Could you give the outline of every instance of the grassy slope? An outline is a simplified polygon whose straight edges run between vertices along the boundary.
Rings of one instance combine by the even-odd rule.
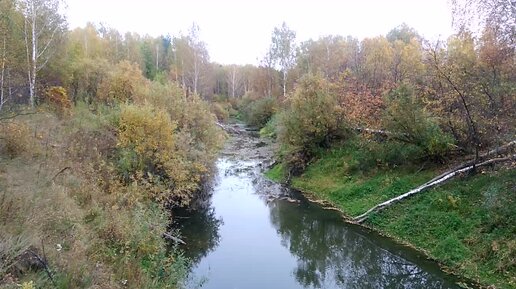
[[[103,140],[113,146],[109,115],[93,115],[86,109],[78,108],[72,118],[61,120],[48,113],[17,117],[14,121],[28,129],[15,140],[19,144],[16,155],[10,156],[0,150],[0,258],[7,258],[5,263],[0,263],[0,288],[19,288],[16,283],[34,284],[35,288],[54,288],[44,271],[26,272],[19,277],[4,275],[15,257],[30,247],[46,258],[53,273],[57,288],[177,288],[177,283],[183,276],[185,268],[182,262],[169,262],[171,256],[162,237],[170,220],[160,207],[143,199],[144,190],[138,186],[123,187],[110,180],[110,170],[103,157],[96,148]],[[70,168],[58,174],[65,166]],[[9,133],[10,138],[17,133]]]
[[[472,177],[456,180],[396,205],[379,214],[374,214],[367,224],[374,228],[416,246],[454,270],[483,283],[496,284],[502,288],[509,288],[516,285],[514,263],[516,251],[516,242],[514,238],[516,231],[516,209],[515,205],[516,177],[516,170],[502,170],[498,172],[488,172]],[[358,215],[378,203],[405,192],[425,182],[437,174],[437,169],[433,168],[422,170],[418,167],[406,166],[391,167],[383,165],[381,161],[374,165],[369,162],[376,157],[374,152],[369,151],[356,142],[350,142],[341,147],[322,152],[316,161],[310,165],[303,175],[292,180],[293,187],[312,193],[316,196],[331,202],[349,216]],[[283,177],[282,167],[277,166],[267,173],[268,178],[279,181]]]

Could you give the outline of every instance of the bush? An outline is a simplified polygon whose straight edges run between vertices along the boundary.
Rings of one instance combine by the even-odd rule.
[[[107,60],[100,58],[93,59],[89,58],[84,58],[72,63],[70,68],[71,70],[67,85],[69,93],[74,103],[78,101],[83,101],[91,103],[99,96],[97,94],[102,81],[109,76],[108,72],[111,67]]]
[[[444,132],[439,126],[436,118],[423,108],[422,103],[414,96],[411,88],[405,85],[402,85],[388,94],[386,114],[384,120],[386,128],[393,133],[392,139],[420,147],[424,153],[424,158],[436,159],[441,160],[450,152],[454,145],[453,138]]]
[[[212,103],[211,104],[211,111],[216,117],[219,122],[225,122],[228,120],[230,112],[224,107],[222,103],[214,102]]]
[[[6,154],[12,158],[19,156],[26,152],[30,150],[31,138],[29,127],[24,123],[13,121],[0,125],[0,151]]]
[[[118,142],[118,170],[125,181],[135,181],[146,185],[149,192],[154,198],[171,205],[187,205],[193,196],[199,189],[201,182],[208,171],[216,153],[222,144],[222,134],[216,126],[214,117],[209,111],[208,104],[195,96],[190,99],[181,101],[176,98],[177,102],[166,108],[175,114],[170,114],[162,109],[157,109],[150,105],[127,105],[123,107],[120,116]]]
[[[55,112],[59,117],[61,117],[72,114],[71,113],[72,104],[68,96],[65,88],[58,86],[52,86],[46,90],[45,95],[44,102],[48,104]]]
[[[112,103],[116,101],[123,102],[134,101],[141,94],[139,90],[143,89],[147,81],[143,75],[137,64],[126,61],[118,63],[105,80],[100,85],[98,95],[100,99],[108,103]]]
[[[174,182],[181,174],[183,168],[175,153],[175,142],[174,138],[176,125],[170,119],[169,115],[164,110],[157,110],[149,106],[145,106],[127,105],[122,108],[118,132],[118,169],[121,175],[126,182],[131,180],[140,181],[146,181],[158,185],[163,183],[163,187],[156,197],[165,200],[169,198],[168,194],[161,195],[160,193],[167,193],[169,188],[173,188]]]
[[[242,101],[240,105],[244,120],[250,125],[260,128],[264,127],[274,114],[277,110],[278,105],[276,99],[271,97],[261,98],[256,99],[251,95],[247,95]]]
[[[260,131],[260,135],[261,137],[272,138],[276,138],[277,134],[278,116],[278,114],[274,114],[269,120],[266,124]]]
[[[290,106],[280,119],[279,124],[278,138],[281,143],[289,148],[290,153],[286,155],[287,164],[296,172],[300,172],[318,149],[322,147],[327,149],[333,140],[344,137],[346,132],[346,128],[344,122],[343,114],[338,104],[336,96],[330,92],[330,84],[322,78],[318,76],[309,76],[302,79],[298,85],[293,95],[289,100]]]

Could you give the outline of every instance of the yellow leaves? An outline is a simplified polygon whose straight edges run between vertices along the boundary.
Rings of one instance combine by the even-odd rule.
[[[144,88],[147,82],[137,64],[127,61],[123,61],[116,65],[115,69],[110,73],[106,80],[101,83],[99,89],[99,98],[109,102],[114,100],[124,102],[137,100],[140,90]]]
[[[118,143],[118,147],[132,149],[142,158],[156,157],[162,162],[168,161],[171,157],[171,152],[174,148],[174,131],[176,126],[171,121],[167,113],[161,110],[157,110],[149,106],[142,106],[128,105],[123,107],[120,117]]]
[[[5,124],[3,122],[0,126],[0,151],[5,153],[11,157],[17,156],[29,150],[31,145],[31,134],[29,128],[25,123],[13,121],[11,121]]]
[[[458,206],[460,199],[459,197],[456,197],[452,195],[448,195],[447,198],[448,202],[451,206],[453,208],[458,208]]]
[[[28,281],[30,282],[25,282],[20,285],[20,288],[23,289],[34,289],[36,288],[34,282],[32,281]]]
[[[136,191],[141,190],[145,191],[148,197],[161,202],[168,202],[172,201],[176,204],[186,205],[198,189],[203,176],[208,170],[207,164],[211,162],[214,150],[220,139],[215,128],[213,117],[207,107],[195,102],[190,102],[188,108],[188,117],[180,119],[183,123],[179,132],[167,111],[148,105],[128,105],[122,106],[119,124],[117,146],[119,150],[119,170],[126,179],[126,182],[132,181]],[[131,201],[129,196],[127,201]]]
[[[66,89],[60,86],[52,86],[45,91],[45,96],[44,101],[51,106],[60,117],[71,114],[71,110],[72,104],[68,96]]]
[[[341,133],[342,127],[342,111],[339,107],[335,95],[331,92],[329,83],[320,77],[305,77],[299,84],[294,94],[290,99],[291,104],[290,109],[283,117],[279,133],[280,140],[284,143],[296,147],[302,147],[307,148],[317,146],[337,134]]]

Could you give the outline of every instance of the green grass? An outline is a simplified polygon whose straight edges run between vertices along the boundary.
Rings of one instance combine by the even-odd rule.
[[[499,288],[515,288],[516,284],[516,223],[516,169],[502,169],[498,171],[486,171],[473,176],[453,180],[446,184],[410,198],[370,217],[366,224],[395,238],[414,245],[456,272],[485,284],[494,284]],[[408,161],[418,156],[418,151],[410,147],[405,148],[395,144],[381,144],[355,139],[331,149],[319,152],[317,158],[308,167],[304,174],[292,179],[292,186],[303,191],[309,191],[318,197],[329,201],[349,216],[359,215],[376,204],[406,192],[434,177],[440,170],[434,166],[427,167]],[[281,180],[285,170],[284,166],[278,165],[265,174],[272,180]]]
[[[430,255],[453,269],[458,271],[471,278],[487,284],[496,284],[498,288],[515,288],[516,284],[516,222],[516,203],[515,199],[516,185],[516,169],[493,172],[488,172],[471,177],[456,180],[414,197],[372,216],[368,222],[375,228],[401,239],[427,251]]]
[[[399,145],[382,148],[359,139],[355,139],[348,142],[343,146],[320,152],[318,157],[301,176],[293,179],[292,183],[293,187],[305,191],[309,191],[320,197],[330,201],[339,207],[347,214],[351,216],[359,215],[376,204],[401,194],[430,179],[436,174],[434,170],[419,171],[420,166],[408,164],[400,166],[400,162],[409,157],[408,155],[399,158],[396,162],[390,161],[391,154],[396,154],[400,149]],[[270,174],[277,175],[280,168],[273,168]]]
[[[284,164],[283,166],[281,163],[276,165],[266,172],[265,175],[267,178],[271,180],[279,183],[284,182],[286,177]]]

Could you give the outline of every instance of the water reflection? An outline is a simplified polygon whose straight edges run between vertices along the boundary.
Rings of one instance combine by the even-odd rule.
[[[222,220],[216,217],[214,208],[210,206],[202,206],[193,211],[181,210],[176,211],[175,223],[173,225],[173,229],[179,229],[183,240],[186,244],[186,246],[182,246],[186,256],[192,261],[193,265],[199,263],[201,259],[205,257],[218,246],[220,239],[219,228],[222,224]]]
[[[459,288],[449,276],[439,271],[435,265],[430,265],[418,258],[412,258],[406,249],[399,249],[392,242],[361,231],[345,223],[337,212],[326,210],[317,205],[307,202],[304,198],[267,181],[260,174],[260,165],[265,166],[266,147],[256,145],[258,140],[245,134],[241,134],[231,139],[217,165],[217,178],[212,190],[213,196],[206,195],[204,205],[197,208],[195,212],[176,212],[176,225],[186,242],[185,253],[193,261],[191,278],[207,280],[202,288],[213,289],[236,288],[254,289],[273,288],[291,289],[298,288],[397,288],[403,289],[432,288]]]
[[[448,288],[452,288],[441,279],[413,264],[379,247],[361,235],[344,225],[338,213],[322,209],[316,206],[303,202],[297,206],[284,201],[276,201],[269,204],[271,222],[281,237],[283,244],[297,260],[297,264],[293,271],[296,280],[305,288]]]

